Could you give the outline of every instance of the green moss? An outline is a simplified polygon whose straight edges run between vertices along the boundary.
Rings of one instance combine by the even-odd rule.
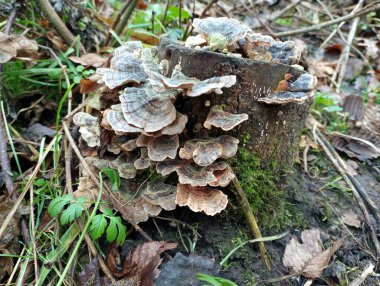
[[[265,162],[265,167],[263,167],[259,159],[253,155],[250,151],[245,148],[240,148],[238,156],[237,165],[238,170],[237,175],[243,189],[244,190],[249,201],[253,212],[258,219],[261,226],[262,227],[270,229],[277,229],[289,221],[289,216],[286,211],[285,206],[285,192],[277,188],[280,183],[280,175],[278,171],[275,162]]]

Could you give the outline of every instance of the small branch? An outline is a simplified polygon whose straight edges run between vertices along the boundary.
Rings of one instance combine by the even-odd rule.
[[[130,5],[131,4],[131,0],[129,0],[124,3],[124,4],[117,15],[112,25],[111,29],[114,31],[122,16],[126,11]],[[108,30],[106,38],[104,42],[104,46],[106,46],[108,45],[111,38],[111,34]]]
[[[203,18],[211,7],[217,2],[219,1],[217,0],[211,0],[207,5],[202,12],[200,16],[200,18]]]
[[[259,251],[261,258],[268,270],[270,270],[271,269],[270,262],[267,255],[267,251],[263,241],[261,240],[262,236],[255,217],[251,210],[249,202],[238,180],[235,175],[235,177],[232,181],[237,192],[237,196],[239,200],[242,205],[244,216],[245,214],[247,224],[253,234],[254,238],[258,240],[257,241]]]
[[[338,24],[344,21],[348,21],[355,18],[365,15],[371,12],[376,12],[374,11],[380,10],[380,2],[377,2],[370,4],[365,7],[357,12],[356,13],[340,17],[333,20],[309,27],[298,29],[292,31],[288,31],[272,34],[270,35],[273,37],[282,37],[300,34],[318,30],[337,24]]]
[[[14,190],[13,177],[7,152],[7,141],[5,133],[5,129],[3,117],[4,115],[0,107],[0,162],[2,170],[4,180],[6,188],[9,194],[14,198],[16,197]],[[6,26],[4,32],[6,34],[10,34],[11,28],[17,14],[17,9],[13,9],[9,18]],[[2,64],[0,64],[0,101],[2,98],[2,92],[3,88],[2,83]]]
[[[116,34],[119,35],[121,34],[128,22],[132,14],[136,7],[138,1],[136,0],[131,0],[131,2],[127,9],[125,14],[117,25],[115,29]]]
[[[45,16],[51,23],[54,28],[57,32],[63,39],[66,43],[67,45],[71,46],[76,42],[76,38],[62,21],[61,19],[49,2],[48,0],[36,0],[38,4],[43,12]]]
[[[357,28],[359,22],[359,18],[355,18],[352,22],[351,28],[347,39],[347,42],[341,55],[340,65],[340,69],[337,84],[337,92],[340,92],[340,88],[344,78],[346,72],[347,64],[349,59],[350,53],[350,48],[355,36]],[[364,0],[360,0],[357,7],[361,7],[362,4]]]
[[[369,275],[373,273],[374,269],[374,266],[371,262],[364,270],[359,277],[355,278],[348,286],[358,286],[362,284]]]

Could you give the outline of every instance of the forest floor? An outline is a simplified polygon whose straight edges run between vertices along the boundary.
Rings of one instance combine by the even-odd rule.
[[[245,285],[380,285],[380,210],[380,1],[282,1],[181,1],[177,3],[133,1],[93,1],[59,0],[37,0],[24,2],[0,0],[0,81],[1,117],[0,155],[2,170],[0,177],[0,285],[134,285],[139,286],[192,285],[222,286]],[[190,19],[209,16],[237,18],[256,32],[284,41],[293,40],[302,54],[299,63],[305,70],[318,78],[314,101],[296,153],[294,166],[281,176],[263,172],[256,164],[251,171],[256,193],[247,195],[265,242],[271,270],[263,263],[256,243],[246,243],[253,239],[232,186],[224,189],[230,201],[225,210],[214,216],[192,212],[188,207],[178,207],[173,211],[165,211],[134,228],[116,212],[107,213],[96,198],[89,209],[70,195],[80,186],[80,159],[75,149],[77,145],[84,156],[97,156],[96,150],[83,148],[78,140],[78,128],[70,126],[74,145],[62,129],[69,116],[93,94],[89,79],[121,42],[136,40],[155,47],[162,36],[180,40],[190,35]],[[292,243],[295,260],[308,260],[298,272],[284,266],[284,255]],[[311,264],[317,255],[310,250],[314,238],[327,260],[322,268]],[[104,179],[120,186],[120,178],[110,171]],[[154,241],[167,241],[156,249],[151,245],[147,246],[147,235]],[[92,211],[99,225],[106,221],[105,228],[94,230]],[[49,7],[57,11],[58,19],[47,15]],[[62,205],[58,211],[52,208],[52,201]],[[91,236],[81,231],[84,227],[92,229]],[[85,190],[94,190],[94,184],[85,186]],[[95,186],[97,197],[103,189]],[[61,223],[65,207],[66,223]],[[203,282],[196,277],[203,273]],[[279,185],[273,188],[272,179]],[[89,52],[89,58],[80,57]]]

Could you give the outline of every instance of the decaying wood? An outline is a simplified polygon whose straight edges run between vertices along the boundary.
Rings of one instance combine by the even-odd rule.
[[[303,72],[299,69],[287,65],[262,62],[228,56],[223,54],[186,48],[169,40],[163,39],[158,48],[158,58],[169,60],[169,74],[178,63],[180,63],[184,74],[202,80],[216,76],[237,75],[237,83],[224,91],[222,95],[212,94],[193,99],[189,98],[184,98],[179,108],[180,112],[189,115],[189,123],[187,127],[190,131],[198,123],[203,124],[210,108],[217,104],[223,104],[227,112],[236,113],[245,113],[249,115],[249,119],[233,132],[239,139],[247,138],[245,147],[264,161],[271,159],[281,165],[292,165],[300,134],[313,99],[308,99],[303,104],[291,103],[281,105],[277,104],[267,104],[256,100],[273,92],[286,74],[290,74],[297,79]]]

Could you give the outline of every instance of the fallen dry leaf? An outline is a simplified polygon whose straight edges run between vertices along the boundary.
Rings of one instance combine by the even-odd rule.
[[[178,244],[174,243],[151,241],[137,246],[126,258],[122,265],[119,265],[118,261],[120,261],[119,253],[114,243],[106,259],[107,265],[111,272],[115,277],[122,278],[123,283],[119,285],[148,286],[154,286],[154,279],[160,274],[158,268],[162,262],[160,254],[167,250],[176,248]]]
[[[12,59],[16,57],[29,58],[34,58],[37,56],[38,46],[36,41],[29,39],[22,35],[14,36],[8,35],[0,31],[0,63],[5,63]]]
[[[349,136],[345,136],[341,134],[334,134],[332,142],[336,149],[345,153],[351,158],[356,158],[361,161],[365,161],[369,160],[374,159],[380,156],[380,149],[369,141],[357,137]]]
[[[305,276],[305,277],[313,279],[320,277],[324,268],[328,267],[331,256],[337,251],[344,240],[339,240],[333,243],[332,246],[325,250],[322,249],[322,244],[320,236],[320,229],[312,229],[310,230],[306,230],[301,233],[301,238],[303,243],[299,243],[296,237],[293,237],[287,245],[285,251],[283,258],[283,265],[290,268],[292,273]]]
[[[20,233],[19,224],[20,216],[24,215],[29,213],[29,207],[23,206],[25,205],[20,205],[16,212],[10,220],[3,234],[0,238],[0,254],[13,254],[18,253],[19,249],[21,245],[18,240],[18,237]],[[0,222],[3,223],[8,214],[14,205],[14,201],[13,201],[5,196],[0,196]],[[11,258],[6,256],[0,256],[0,282],[6,273],[11,274],[13,267],[13,262]]]
[[[96,68],[101,66],[106,62],[107,58],[100,57],[100,56],[95,53],[88,53],[80,57],[72,56],[69,57],[70,60],[75,63],[80,64],[84,66],[91,66],[96,67]]]
[[[109,278],[105,277],[100,277],[99,270],[98,262],[97,258],[94,258],[93,260],[84,266],[82,270],[78,275],[78,281],[79,286],[106,286],[111,284],[111,282]]]
[[[345,212],[341,218],[341,219],[344,224],[358,228],[360,228],[361,224],[361,221],[360,221],[358,216],[350,209],[349,211]]]

